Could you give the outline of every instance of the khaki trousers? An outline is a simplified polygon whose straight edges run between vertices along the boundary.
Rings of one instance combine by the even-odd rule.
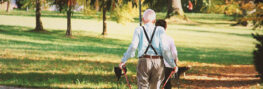
[[[138,89],[160,89],[160,87],[164,78],[164,64],[163,59],[159,58],[160,59],[143,58],[139,58],[139,61],[137,67],[137,75]]]

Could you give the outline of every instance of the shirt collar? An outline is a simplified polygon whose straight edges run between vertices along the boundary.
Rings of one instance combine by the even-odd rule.
[[[155,26],[153,23],[145,23],[147,24],[143,24],[146,26],[152,28]]]

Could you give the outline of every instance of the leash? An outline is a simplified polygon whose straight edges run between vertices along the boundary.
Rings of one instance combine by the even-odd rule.
[[[173,70],[170,74],[166,81],[165,82],[162,88],[163,89],[164,89],[165,86],[168,81],[175,72],[175,70]]]
[[[131,86],[129,82],[128,78],[124,69],[121,70],[124,72],[124,73],[128,87],[130,88],[128,89],[131,89]]]

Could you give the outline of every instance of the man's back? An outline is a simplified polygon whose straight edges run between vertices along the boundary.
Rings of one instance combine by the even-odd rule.
[[[151,44],[156,51],[158,53],[156,54],[161,56],[162,54],[160,46],[161,39],[160,34],[162,34],[162,32],[164,32],[163,28],[159,27],[160,26],[156,27],[155,25],[149,24],[147,24],[145,25],[142,27],[141,27],[138,29],[140,34],[139,36],[140,42],[139,40],[138,53],[138,57],[142,56],[146,50],[146,49],[149,44],[149,41],[148,43],[144,30],[143,32],[143,28],[144,26],[147,36],[148,34],[149,40],[152,40]],[[146,54],[149,55],[156,55],[153,49],[150,47]],[[154,34],[153,33],[155,28],[155,30],[156,30]],[[153,35],[153,38],[151,38],[152,36]]]
[[[128,59],[135,56],[135,52],[138,47],[138,57],[142,56],[146,50],[146,49],[149,44],[149,43],[144,32],[143,27],[144,27],[149,38],[150,41],[155,27],[155,25],[150,23],[147,24],[146,24],[142,27],[138,27],[135,29],[132,42],[126,53],[125,52],[123,59],[122,57],[122,62],[124,62]],[[162,45],[162,36],[166,35],[165,34],[164,29],[165,28],[157,26],[156,29],[156,31],[153,37],[152,44],[153,47],[156,51],[159,56],[163,55],[162,54],[162,49],[164,49]],[[146,54],[149,55],[156,55],[153,49],[150,47]]]

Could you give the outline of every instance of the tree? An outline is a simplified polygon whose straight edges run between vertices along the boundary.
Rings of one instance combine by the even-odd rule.
[[[6,2],[7,6],[6,4],[6,12],[9,12],[10,6],[10,0],[1,0],[0,4],[1,3],[2,3]]]
[[[71,37],[72,36],[72,32],[71,21],[72,10],[75,6],[77,4],[77,0],[55,0],[52,2],[55,6],[56,5],[60,12],[62,12],[65,8],[67,12],[67,25],[66,36]],[[78,0],[81,1],[88,2],[86,0]]]
[[[6,12],[9,12],[10,6],[10,0],[7,0],[7,5]]]
[[[67,27],[66,36],[72,36],[72,32],[70,31],[72,31],[71,24],[71,19],[72,11],[72,7],[76,4],[76,0],[67,0],[67,6],[68,4],[67,13]]]
[[[253,29],[254,31],[255,29],[255,33],[252,34],[252,35],[258,42],[255,47],[256,48],[253,53],[254,64],[255,68],[258,73],[261,80],[263,81],[263,28],[262,30],[263,22],[263,1],[261,0],[255,0],[256,5],[255,8],[250,8],[253,6],[247,5],[247,9],[250,10],[248,9],[253,9],[257,10],[255,12],[251,14],[246,17],[242,18],[242,21],[252,21],[254,26]]]
[[[23,5],[22,8],[25,8],[29,6],[34,6],[36,10],[35,9],[35,14],[36,16],[35,15],[36,19],[36,26],[34,30],[32,30],[38,32],[45,31],[43,27],[43,25],[41,19],[41,6],[47,2],[46,0],[20,0],[22,1],[18,3],[21,3]]]
[[[168,5],[167,9],[168,7],[168,9],[167,13],[166,18],[169,18],[176,15],[183,16],[184,16],[184,13],[182,7],[181,0],[168,0],[167,4],[168,3],[167,7]]]
[[[253,55],[254,61],[254,65],[256,69],[256,70],[259,74],[259,76],[263,82],[263,35],[261,34],[262,35],[258,34],[253,34],[254,40],[255,38],[258,42],[256,45],[256,51],[255,49],[253,53],[254,57]]]
[[[36,2],[36,24],[35,31],[39,31],[37,32],[41,31],[44,31],[43,26],[41,19],[41,6],[42,2],[43,1],[39,0],[34,1]]]
[[[103,30],[102,35],[106,35],[107,33],[107,27],[106,18],[106,14],[107,10],[106,12],[107,8],[107,0],[105,1],[106,0],[102,0],[103,16]],[[108,4],[109,2],[111,0],[108,0]]]
[[[256,30],[260,30],[261,32],[262,33],[258,32],[257,34],[252,34],[253,36],[258,42],[256,45],[256,50],[254,50],[253,55],[254,53],[253,59],[254,57],[254,63],[256,70],[259,74],[260,79],[263,81],[263,33],[262,35],[263,31],[262,27],[263,25],[263,1],[261,0],[257,0],[254,2],[258,4],[257,5],[256,12],[251,16],[253,17],[248,17],[248,19],[254,21],[254,28],[252,29]]]

